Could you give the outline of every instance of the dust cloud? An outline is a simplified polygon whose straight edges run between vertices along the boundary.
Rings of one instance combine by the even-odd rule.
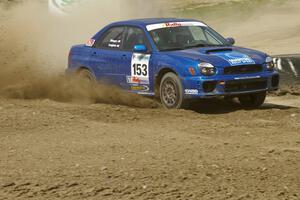
[[[48,98],[58,101],[77,102],[89,102],[94,103],[99,102],[128,105],[143,107],[152,107],[156,105],[152,100],[135,95],[126,94],[115,88],[110,88],[88,83],[83,83],[82,80],[65,78],[63,74],[66,68],[69,49],[73,44],[83,43],[105,25],[110,22],[125,19],[159,16],[162,11],[158,9],[153,9],[155,7],[159,8],[157,1],[146,2],[141,0],[127,0],[126,3],[122,0],[104,0],[100,1],[92,0],[85,4],[75,7],[65,16],[54,15],[48,12],[47,2],[37,1],[23,2],[11,7],[4,7],[1,3],[0,14],[0,64],[1,68],[0,79],[0,96],[7,98],[39,99]],[[157,13],[152,11],[157,10]]]

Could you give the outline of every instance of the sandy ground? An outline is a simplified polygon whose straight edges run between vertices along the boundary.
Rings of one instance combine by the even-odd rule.
[[[48,100],[0,100],[0,199],[163,199],[300,199],[300,137],[299,133],[300,123],[300,110],[287,103],[290,99],[296,98],[299,107],[299,97],[271,97],[265,106],[257,110],[243,110],[236,104],[229,104],[222,101],[204,102],[193,110],[140,109],[131,107],[102,104],[85,105],[55,102]]]
[[[70,23],[79,23],[77,18],[73,21],[59,23],[46,15],[44,10],[38,11],[36,5],[27,5],[8,12],[0,9],[0,64],[1,68],[0,79],[0,200],[31,199],[49,199],[146,200],[172,200],[177,199],[188,200],[225,199],[240,200],[247,199],[264,200],[269,199],[300,200],[300,99],[298,86],[284,88],[276,94],[270,95],[262,109],[244,110],[238,104],[225,102],[221,100],[203,101],[190,110],[163,110],[152,100],[126,94],[109,88],[91,87],[81,83],[78,87],[73,81],[58,76],[65,68],[66,49],[78,38],[85,38],[78,33],[90,34],[79,26],[71,26]],[[299,37],[292,28],[298,22],[293,20],[285,26],[290,35],[280,39],[281,31],[274,37],[277,26],[268,25],[256,30],[268,36],[260,43],[261,47],[271,50],[269,41],[272,36],[282,42],[273,52],[289,53],[287,41]],[[256,20],[252,16],[246,24],[232,30],[235,36],[244,35],[243,39],[246,43],[256,45],[257,36],[250,37],[252,32],[248,32]],[[266,22],[271,21],[273,15],[262,16]],[[81,23],[94,16],[84,15]],[[134,18],[134,14],[122,17]],[[266,24],[262,20],[258,26]],[[91,11],[99,13],[98,8]],[[294,11],[291,18],[296,19]],[[284,12],[284,16],[288,17],[288,12]],[[298,49],[295,43],[293,51]],[[111,11],[105,7],[101,10]],[[263,32],[269,27],[271,31]],[[34,17],[38,13],[40,18]],[[113,20],[108,16],[106,20]]]

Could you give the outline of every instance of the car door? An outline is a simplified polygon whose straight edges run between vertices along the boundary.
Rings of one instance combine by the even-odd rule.
[[[119,70],[121,79],[120,81],[123,88],[132,92],[142,94],[147,94],[152,92],[149,91],[153,91],[150,83],[153,77],[152,63],[151,54],[151,47],[143,29],[137,27],[131,26],[126,27],[126,32],[123,44],[124,56],[123,54],[124,62],[120,66]],[[146,53],[134,53],[134,45],[145,45],[149,51]]]
[[[105,83],[119,85],[118,72],[120,63],[122,63],[124,54],[122,50],[123,42],[125,35],[125,26],[117,26],[109,29],[103,33],[100,37],[95,43],[93,47],[93,50],[90,61],[91,59],[92,67],[98,72],[96,75],[97,79]]]

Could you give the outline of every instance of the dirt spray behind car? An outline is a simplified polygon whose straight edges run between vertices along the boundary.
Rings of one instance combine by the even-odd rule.
[[[1,17],[0,20],[1,25],[0,32],[1,39],[0,52],[0,63],[1,67],[0,80],[0,95],[7,97],[31,99],[42,99],[47,98],[59,101],[92,102],[100,102],[131,105],[142,107],[152,107],[153,103],[151,100],[142,98],[138,96],[126,95],[114,89],[113,91],[100,86],[93,89],[86,87],[81,87],[78,83],[78,87],[74,88],[74,84],[63,76],[67,61],[69,47],[74,43],[83,43],[82,38],[89,38],[92,33],[107,22],[117,19],[121,19],[143,17],[150,17],[157,14],[144,13],[143,15],[136,14],[135,10],[142,10],[136,5],[124,5],[118,0],[113,2],[107,1],[91,1],[80,8],[76,7],[64,17],[53,15],[49,10],[47,3],[38,1],[24,2],[12,7],[8,10],[0,8]],[[125,8],[124,12],[118,12],[121,7]],[[153,3],[147,3],[151,7]]]

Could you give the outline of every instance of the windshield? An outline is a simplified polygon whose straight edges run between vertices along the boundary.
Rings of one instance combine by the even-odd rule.
[[[219,34],[210,28],[206,26],[178,26],[176,27],[162,28],[149,31],[158,49],[161,51],[184,50],[184,49],[200,47],[217,46],[223,46],[228,45],[225,39]]]

